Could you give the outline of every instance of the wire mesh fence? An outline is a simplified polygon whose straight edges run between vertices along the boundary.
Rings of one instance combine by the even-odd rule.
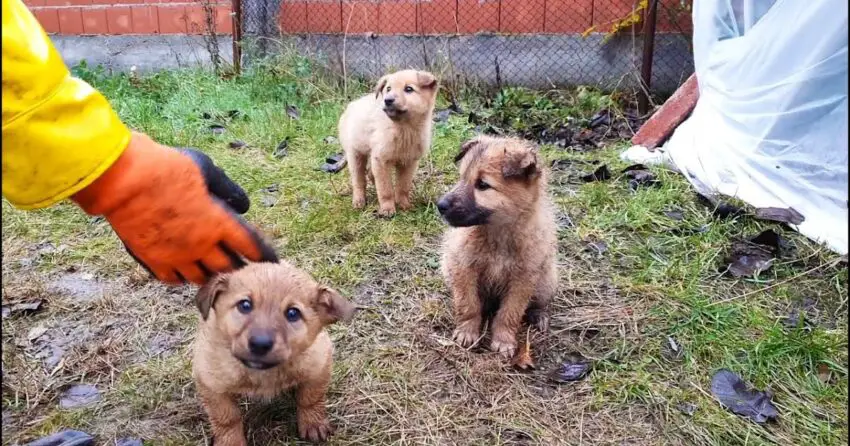
[[[243,65],[285,49],[293,49],[343,76],[357,76],[372,80],[391,70],[411,67],[426,68],[440,75],[444,82],[471,82],[497,86],[512,85],[541,88],[587,85],[609,90],[637,88],[641,85],[641,67],[651,58],[651,92],[666,93],[675,90],[693,71],[690,37],[692,0],[283,0],[234,0],[239,32],[234,33]],[[646,24],[654,20],[653,50],[644,56]],[[656,3],[657,14],[646,14],[652,1]]]

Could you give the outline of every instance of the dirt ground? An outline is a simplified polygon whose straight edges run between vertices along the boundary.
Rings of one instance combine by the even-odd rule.
[[[312,76],[284,66],[228,81],[203,73],[166,73],[142,80],[77,71],[106,93],[128,124],[169,145],[201,147],[250,193],[253,206],[247,217],[272,237],[280,254],[364,307],[351,323],[330,329],[336,347],[334,377],[328,400],[331,422],[338,428],[331,444],[476,445],[847,444],[847,262],[780,225],[740,218],[720,219],[696,199],[686,180],[653,167],[658,186],[631,188],[617,156],[625,134],[600,140],[580,131],[609,97],[585,90],[553,97],[519,90],[498,95],[495,105],[464,98],[464,113],[444,113],[435,127],[435,146],[417,174],[414,210],[385,221],[374,216],[374,190],[370,190],[368,211],[351,210],[347,172],[332,175],[318,170],[325,157],[340,150],[333,137],[344,97]],[[2,202],[2,299],[3,445],[21,444],[67,427],[90,432],[106,445],[130,436],[151,445],[196,445],[208,440],[209,430],[190,377],[190,349],[197,322],[193,287],[169,288],[154,282],[126,255],[105,221],[85,215],[67,203],[38,212],[19,212]],[[511,101],[525,102],[524,94],[545,119],[566,119],[558,113],[575,115],[571,129],[521,128],[517,133],[561,132],[552,140],[544,141],[543,154],[553,165],[551,192],[558,207],[560,285],[549,334],[529,333],[536,369],[517,372],[496,355],[480,349],[464,350],[453,343],[450,297],[439,273],[439,240],[444,227],[432,203],[457,178],[451,159],[460,143],[477,130],[494,132]],[[720,368],[729,368],[760,389],[772,389],[780,417],[762,426],[725,411],[710,394],[711,375]],[[772,227],[795,248],[756,277],[731,278],[718,272],[731,242]],[[292,396],[284,395],[274,403],[245,403],[249,439],[256,445],[297,443]],[[582,380],[554,383],[549,373],[578,356],[590,362],[592,370]],[[66,392],[75,385],[95,386],[84,403],[68,400]],[[583,182],[580,177],[604,164],[614,173],[605,181]],[[210,120],[223,123],[224,135],[209,132]],[[802,323],[787,324],[788,314],[805,315]],[[234,140],[247,142],[245,147],[231,149]],[[227,115],[236,108],[246,119]]]

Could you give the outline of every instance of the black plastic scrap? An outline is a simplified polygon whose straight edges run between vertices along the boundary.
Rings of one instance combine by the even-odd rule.
[[[591,368],[591,362],[581,357],[573,357],[563,362],[555,369],[549,373],[549,378],[556,383],[563,383],[580,380],[587,376]]]
[[[794,225],[798,225],[805,221],[805,217],[797,211],[792,208],[779,208],[770,207],[766,208],[756,208],[754,215],[756,219],[762,220],[779,222]]]
[[[771,229],[768,229],[745,241],[733,243],[732,252],[725,260],[726,271],[735,277],[746,277],[755,275],[770,268],[775,258],[779,255],[784,243],[780,235]]]
[[[761,424],[778,417],[778,411],[772,403],[772,393],[749,388],[747,384],[738,375],[726,369],[721,369],[712,377],[711,389],[712,393],[724,407],[737,414]]]
[[[346,166],[347,162],[345,157],[343,153],[339,153],[328,157],[324,160],[327,161],[322,165],[320,169],[325,172],[330,173],[336,173],[342,170]]]
[[[608,165],[602,165],[593,172],[589,174],[581,176],[581,178],[584,182],[605,181],[611,178],[611,174],[607,166]]]

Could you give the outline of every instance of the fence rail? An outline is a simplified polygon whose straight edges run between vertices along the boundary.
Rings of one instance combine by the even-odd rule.
[[[409,67],[424,67],[439,73],[448,81],[479,82],[492,85],[517,85],[538,88],[589,85],[611,90],[641,87],[643,73],[652,92],[664,93],[674,91],[694,70],[690,42],[692,0],[287,0],[233,0],[234,23],[235,59],[246,64],[285,48],[293,48],[343,75],[376,78],[390,70]]]

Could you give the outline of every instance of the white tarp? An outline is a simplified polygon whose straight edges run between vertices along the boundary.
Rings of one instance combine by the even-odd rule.
[[[693,11],[695,69],[701,94],[692,115],[680,125],[661,150],[667,163],[686,176],[701,194],[717,193],[736,197],[756,207],[792,207],[806,218],[796,230],[844,255],[848,249],[848,5],[845,0],[695,0]],[[623,157],[637,159],[641,154],[631,149]]]

